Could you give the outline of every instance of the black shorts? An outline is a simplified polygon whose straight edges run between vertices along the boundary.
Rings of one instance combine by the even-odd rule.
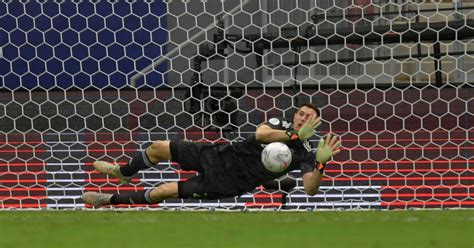
[[[213,176],[217,174],[221,175],[224,173],[219,173],[209,167],[208,163],[203,166],[202,161],[219,161],[218,154],[214,148],[218,145],[207,143],[199,143],[184,141],[179,141],[177,142],[170,142],[171,159],[172,161],[180,164],[182,170],[191,171],[189,170],[200,172],[197,176],[192,177],[185,181],[178,181],[178,197],[186,199],[188,198],[197,199],[219,199],[237,196],[241,194],[237,189],[235,191],[221,190],[223,188],[233,188],[223,180],[220,180],[218,184],[214,180]]]

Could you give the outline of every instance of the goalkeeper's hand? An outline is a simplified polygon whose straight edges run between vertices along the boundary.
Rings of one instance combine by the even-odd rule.
[[[340,152],[340,148],[341,142],[339,138],[335,135],[328,134],[325,141],[322,137],[319,142],[317,151],[316,156],[316,161],[319,163],[324,165],[327,161],[329,161],[332,157],[333,156]]]
[[[297,131],[295,130],[288,132],[288,137],[289,135],[290,140],[298,140],[296,139],[302,140],[306,140],[311,137],[316,133],[316,128],[321,124],[320,117],[312,116],[311,116],[301,128]]]

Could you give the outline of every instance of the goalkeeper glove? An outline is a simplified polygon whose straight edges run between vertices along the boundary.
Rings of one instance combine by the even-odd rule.
[[[305,140],[313,136],[316,132],[315,128],[317,128],[320,124],[320,120],[314,116],[313,116],[298,130],[294,130],[287,132],[288,137],[289,135],[290,140]]]
[[[318,144],[318,147],[316,157],[316,161],[319,163],[324,164],[331,159],[333,151],[329,145],[327,145],[323,138],[321,138]]]
[[[326,161],[327,162],[331,159],[333,155],[335,155],[340,152],[340,148],[341,142],[342,141],[338,140],[337,136],[333,136],[329,133],[325,141],[322,137],[320,140],[318,144],[318,148],[316,154],[316,160],[318,163],[317,167],[316,167],[321,173],[322,174],[326,165]]]
[[[326,166],[326,162],[330,160],[332,156],[332,149],[327,145],[326,144],[323,138],[321,138],[318,144],[318,147],[316,156],[317,166],[316,164],[316,168],[322,175],[324,172],[324,170]]]

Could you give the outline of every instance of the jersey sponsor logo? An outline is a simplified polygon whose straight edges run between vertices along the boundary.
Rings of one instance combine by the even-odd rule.
[[[270,118],[268,122],[273,125],[278,126],[276,125],[280,125],[280,120],[276,118]]]
[[[317,149],[313,148],[308,140],[306,140],[303,142],[303,147],[309,152],[313,152],[313,154],[316,150]]]

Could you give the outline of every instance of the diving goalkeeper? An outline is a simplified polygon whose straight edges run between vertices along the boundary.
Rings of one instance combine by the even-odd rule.
[[[258,127],[255,133],[244,141],[226,144],[198,143],[186,141],[155,141],[123,167],[116,164],[103,161],[94,162],[95,169],[110,176],[117,178],[123,183],[129,183],[133,175],[139,171],[155,165],[160,161],[172,161],[180,164],[181,169],[200,172],[195,176],[190,178],[186,181],[164,183],[150,189],[126,194],[112,194],[93,192],[84,192],[83,201],[96,207],[104,205],[131,204],[155,204],[169,198],[218,199],[239,196],[254,189],[258,186],[284,175],[293,170],[301,170],[305,193],[315,196],[321,183],[327,162],[340,151],[340,141],[338,137],[328,134],[325,139],[321,138],[316,149],[312,146],[308,139],[316,133],[315,129],[320,125],[319,108],[309,103],[305,103],[300,106],[293,116],[292,123],[278,118],[272,118]],[[264,145],[273,142],[283,142],[293,151],[293,158],[291,163],[285,171],[277,173],[269,172],[263,165],[260,158]]]

